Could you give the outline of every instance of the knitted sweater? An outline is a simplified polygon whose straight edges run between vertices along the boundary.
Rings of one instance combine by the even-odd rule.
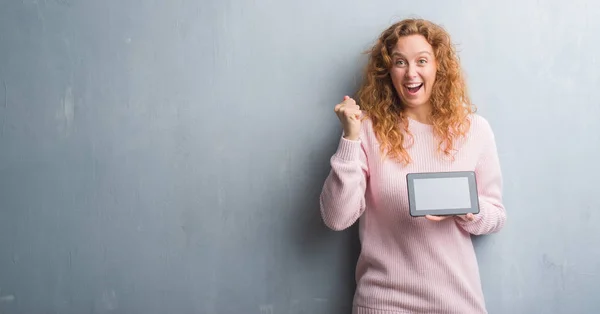
[[[478,115],[471,115],[472,125],[467,137],[456,142],[457,152],[453,161],[437,151],[438,140],[434,137],[432,126],[409,119],[409,128],[414,138],[413,145],[407,149],[413,162],[406,166],[386,158],[381,158],[379,145],[369,119],[363,122],[359,139],[354,141],[341,138],[337,150],[330,160],[331,170],[325,181],[320,199],[322,217],[326,225],[333,230],[342,230],[348,228],[358,220],[361,251],[356,267],[357,288],[354,297],[353,314],[397,314],[402,313],[455,314],[474,314],[487,313],[479,275],[478,265],[470,236],[498,232],[505,224],[506,216],[502,200],[502,177],[493,133],[486,119]],[[410,172],[457,171],[475,170],[481,211],[472,222],[458,217],[454,217],[438,222],[421,217],[416,218],[409,215],[406,181],[406,174]]]

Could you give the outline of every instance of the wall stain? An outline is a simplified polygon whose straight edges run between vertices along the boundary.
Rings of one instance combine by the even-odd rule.
[[[7,85],[6,81],[3,80],[4,94],[4,113],[2,119],[2,123],[1,132],[0,136],[3,136],[5,133],[5,129],[6,121],[8,114],[8,96]]]
[[[5,302],[7,303],[12,302],[17,298],[13,295],[4,295],[6,296],[1,296],[0,298],[0,302]]]
[[[75,114],[75,106],[73,93],[71,85],[66,87],[65,92],[62,101],[61,106],[56,115],[58,120],[62,122],[60,126],[61,130],[63,131],[66,136],[70,135],[73,122]]]
[[[260,310],[260,314],[274,314],[274,312],[273,305],[268,304],[266,305],[261,305],[259,306]]]
[[[542,262],[545,268],[552,271],[557,273],[559,277],[558,276],[559,284],[561,290],[565,290],[566,288],[565,280],[566,276],[566,263],[564,263],[556,262],[550,259],[547,254],[543,254],[542,261]]]

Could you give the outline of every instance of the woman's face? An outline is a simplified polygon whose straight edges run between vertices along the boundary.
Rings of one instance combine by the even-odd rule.
[[[429,101],[433,87],[436,78],[437,66],[432,47],[422,35],[411,35],[399,38],[398,42],[392,52],[392,57],[393,65],[390,71],[392,81],[395,88],[404,105],[415,110],[417,107],[430,106]]]

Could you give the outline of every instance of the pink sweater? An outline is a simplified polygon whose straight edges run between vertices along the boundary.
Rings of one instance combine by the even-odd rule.
[[[498,232],[503,226],[507,217],[502,202],[502,176],[493,133],[487,120],[477,115],[472,115],[472,126],[467,139],[457,142],[458,151],[454,162],[440,156],[436,150],[437,144],[431,126],[410,119],[409,127],[414,137],[414,145],[408,150],[414,162],[405,167],[389,159],[382,160],[377,140],[369,120],[363,122],[359,141],[353,141],[341,138],[336,152],[331,159],[331,171],[324,184],[321,196],[321,214],[326,225],[333,230],[343,230],[354,224],[358,219],[361,250],[356,269],[357,288],[354,299],[353,314],[445,313],[470,314],[487,313],[479,275],[478,265],[470,236]],[[476,170],[480,205],[480,213],[470,222],[455,217],[439,222],[431,221],[424,218],[414,218],[409,215],[406,181],[406,173],[411,172],[440,171],[455,171],[460,170]]]

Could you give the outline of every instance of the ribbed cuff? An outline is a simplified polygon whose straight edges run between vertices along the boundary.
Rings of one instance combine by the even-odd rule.
[[[395,311],[381,310],[355,305],[354,304],[352,313],[355,314],[409,314],[409,312],[407,312],[401,311],[403,312]]]

